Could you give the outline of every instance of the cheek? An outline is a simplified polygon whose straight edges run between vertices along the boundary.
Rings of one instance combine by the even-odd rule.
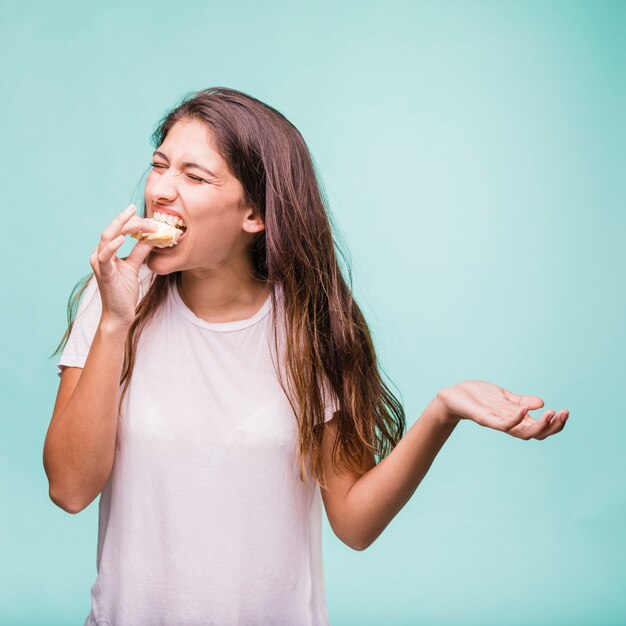
[[[242,221],[237,211],[222,199],[216,196],[208,197],[206,193],[193,195],[187,194],[186,201],[190,215],[197,216],[195,220],[208,225],[221,225],[225,227],[233,227]]]
[[[156,173],[152,170],[148,173],[148,174],[145,181],[145,195],[149,195],[150,191],[153,186],[155,182]]]

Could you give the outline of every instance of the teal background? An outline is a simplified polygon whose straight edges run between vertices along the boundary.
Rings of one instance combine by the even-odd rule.
[[[66,328],[66,302],[75,283],[91,271],[89,257],[104,227],[131,202],[138,202],[151,153],[150,134],[161,116],[186,93],[211,86],[228,86],[248,92],[282,111],[302,132],[314,156],[337,226],[337,237],[351,253],[355,295],[370,322],[381,362],[404,403],[410,428],[439,388],[475,377],[545,399],[546,408],[571,410],[564,432],[543,441],[525,441],[465,421],[455,430],[411,500],[369,549],[357,553],[338,541],[324,517],[324,559],[329,616],[332,625],[626,625],[626,580],[625,329],[626,2],[182,2],[3,2],[0,7],[2,151],[1,166],[5,235],[3,247],[2,374],[0,622],[4,624],[82,624],[89,610],[90,588],[96,577],[97,500],[79,515],[69,515],[50,502],[41,455],[58,385],[56,358],[49,358]],[[128,239],[119,255],[128,254],[133,242]]]

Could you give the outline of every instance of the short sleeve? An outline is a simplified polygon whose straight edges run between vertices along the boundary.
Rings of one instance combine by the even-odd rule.
[[[82,295],[70,335],[57,365],[57,373],[60,378],[64,366],[84,367],[87,357],[101,317],[102,305],[96,278],[92,275]]]

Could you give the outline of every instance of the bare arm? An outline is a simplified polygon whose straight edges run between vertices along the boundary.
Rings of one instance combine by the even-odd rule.
[[[118,258],[115,253],[123,243],[125,234],[157,230],[156,226],[142,218],[135,216],[136,206],[131,204],[103,231],[100,241],[90,258],[101,301],[101,312],[95,334],[90,339],[88,356],[79,376],[74,372],[67,376],[67,369],[63,373],[55,407],[44,445],[44,468],[48,477],[50,498],[59,506],[70,513],[77,513],[93,501],[106,485],[113,466],[117,428],[120,387],[119,382],[123,365],[126,335],[135,317],[140,292],[139,283],[140,268],[153,246],[138,241],[128,257]]]
[[[336,500],[341,506],[335,506],[333,513],[334,529],[344,542],[357,550],[363,550],[373,543],[411,497],[430,468],[436,456],[460,420],[450,418],[437,396],[429,405],[392,451],[378,464],[372,467],[356,480],[344,495]],[[338,479],[334,479],[348,481],[349,477]]]
[[[43,458],[44,466],[49,482],[50,497],[58,506],[70,513],[78,513],[94,500],[104,487],[110,474],[113,464],[117,426],[117,414],[119,398],[119,381],[123,364],[124,347],[127,328],[101,321],[95,335],[84,367],[74,390],[65,405],[57,403],[45,440]]]
[[[333,529],[343,541],[355,549],[362,550],[370,546],[411,497],[428,471],[436,456],[460,420],[467,419],[524,440],[535,439],[542,440],[561,431],[569,413],[566,409],[558,412],[547,410],[539,420],[527,414],[529,409],[538,409],[545,405],[539,396],[521,395],[484,381],[470,379],[441,390],[389,455],[376,466],[373,458],[364,460],[363,469],[359,476],[349,472],[337,474],[329,470],[329,490],[324,493],[324,499]],[[331,419],[328,436],[324,435],[323,447],[326,467],[330,468],[330,444],[333,430]]]

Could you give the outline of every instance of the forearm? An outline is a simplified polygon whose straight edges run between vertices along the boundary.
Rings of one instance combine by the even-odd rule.
[[[434,460],[458,422],[448,416],[438,396],[429,405],[392,451],[379,463],[356,481],[347,494],[344,505],[352,539],[351,544],[361,549],[365,549],[375,540],[411,497],[428,471]]]
[[[44,466],[49,482],[51,499],[68,512],[78,512],[86,506],[100,493],[107,481],[113,465],[117,427],[118,406],[120,389],[119,384],[123,361],[126,330],[101,323],[96,332],[84,367],[73,394],[48,431],[44,447]]]

